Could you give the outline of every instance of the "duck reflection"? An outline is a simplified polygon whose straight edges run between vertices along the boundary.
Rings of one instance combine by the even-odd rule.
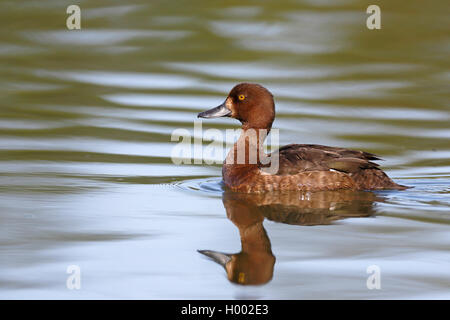
[[[198,251],[223,266],[231,282],[243,285],[258,285],[268,283],[272,278],[276,259],[271,249],[271,243],[263,224],[264,219],[286,224],[308,226],[329,224],[337,220],[350,217],[368,217],[374,213],[374,202],[383,200],[372,192],[338,191],[325,191],[321,192],[248,194],[225,191],[223,195],[223,202],[228,217],[239,230],[241,241],[241,252],[233,254],[228,254],[210,250],[200,250]]]

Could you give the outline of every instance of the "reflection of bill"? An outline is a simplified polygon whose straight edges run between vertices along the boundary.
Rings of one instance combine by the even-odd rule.
[[[207,256],[224,267],[230,282],[244,285],[260,285],[268,282],[272,279],[276,259],[271,249],[271,243],[263,224],[264,218],[281,223],[306,226],[329,224],[337,220],[349,217],[368,217],[374,213],[373,205],[374,201],[382,201],[382,199],[371,192],[346,191],[303,192],[251,194],[237,193],[229,191],[223,193],[223,203],[227,213],[227,217],[232,221],[239,230],[241,241],[241,252],[234,254],[230,254],[209,250],[199,250],[199,252]]]

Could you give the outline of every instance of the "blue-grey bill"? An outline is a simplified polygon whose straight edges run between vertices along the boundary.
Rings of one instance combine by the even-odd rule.
[[[231,114],[231,110],[230,110],[226,107],[225,102],[223,104],[219,105],[219,106],[206,111],[202,112],[198,114],[198,118],[212,118],[225,117],[230,115]]]

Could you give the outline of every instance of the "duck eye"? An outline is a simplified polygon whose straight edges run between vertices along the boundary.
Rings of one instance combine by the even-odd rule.
[[[238,97],[239,101],[240,99],[241,101],[245,99],[245,96],[243,95],[239,95]]]

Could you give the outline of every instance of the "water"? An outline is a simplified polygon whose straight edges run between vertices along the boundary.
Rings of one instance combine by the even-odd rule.
[[[449,38],[448,1],[409,1],[407,5],[398,1],[377,1],[382,10],[382,29],[371,31],[365,27],[366,1],[282,1],[263,5],[250,1],[205,2],[131,1],[121,5],[105,1],[78,1],[82,9],[82,31],[65,30],[66,8],[72,1],[39,1],[1,1],[0,17],[2,23],[0,53],[0,298],[88,298],[207,299],[275,298],[296,299],[450,298],[450,181]],[[269,88],[276,96],[277,116],[274,127],[280,129],[280,143],[315,143],[361,149],[383,157],[382,166],[397,182],[415,187],[406,191],[316,194],[242,198],[222,191],[220,165],[173,165],[171,134],[177,127],[192,130],[197,113],[221,103],[229,89],[240,81],[258,82]],[[225,269],[196,250],[205,250],[228,253],[235,260],[229,281]],[[76,265],[81,269],[81,290],[70,290],[66,288],[67,266]],[[381,273],[381,290],[367,290],[367,266],[378,265]],[[238,124],[229,118],[203,122],[203,128],[238,128]]]

